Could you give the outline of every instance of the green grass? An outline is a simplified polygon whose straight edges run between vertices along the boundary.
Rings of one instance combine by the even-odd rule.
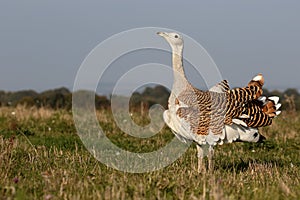
[[[292,199],[300,199],[300,115],[292,116],[285,114],[275,120],[273,126],[262,129],[261,132],[267,137],[267,141],[262,144],[238,143],[221,145],[215,148],[214,171],[200,174],[196,172],[197,164],[196,149],[193,144],[182,157],[167,167],[157,171],[139,174],[126,173],[110,168],[99,162],[86,150],[76,133],[72,118],[72,113],[65,111],[53,111],[45,109],[26,109],[22,107],[16,108],[0,108],[0,199],[152,199]],[[122,133],[113,122],[111,114],[105,111],[99,111],[98,115],[100,123],[110,139],[117,145],[125,149],[136,152],[149,152],[163,146],[174,137],[169,129],[165,128],[159,133],[150,139],[138,139]]]

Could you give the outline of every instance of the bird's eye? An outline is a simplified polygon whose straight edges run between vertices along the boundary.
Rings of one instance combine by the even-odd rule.
[[[178,35],[173,36],[176,38],[178,38]]]

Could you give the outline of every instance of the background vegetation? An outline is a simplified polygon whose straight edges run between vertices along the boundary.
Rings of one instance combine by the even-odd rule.
[[[68,89],[63,87],[52,90],[48,90],[40,93],[32,90],[27,90],[12,92],[0,91],[0,106],[12,106],[23,105],[27,107],[31,107],[34,106],[39,108],[44,107],[54,109],[63,109],[70,110],[72,105],[72,93]],[[170,93],[165,87],[161,86],[157,86],[153,88],[149,87],[145,88],[143,92],[135,92],[131,97],[130,103],[130,107],[134,110],[141,109],[141,106],[147,108],[155,104],[159,104],[166,108],[167,106],[167,101]],[[283,109],[292,109],[291,106],[294,106],[293,110],[294,109],[300,110],[300,95],[297,89],[290,88],[282,92],[277,90],[271,91],[264,89],[264,95],[269,96],[274,95],[279,96],[283,104]],[[101,95],[95,95],[95,104],[97,109],[106,109],[110,107],[110,101],[109,97]],[[76,93],[81,93],[88,92],[90,91],[76,91]]]

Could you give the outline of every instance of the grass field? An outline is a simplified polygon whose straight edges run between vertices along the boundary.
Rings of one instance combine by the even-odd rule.
[[[197,166],[196,148],[193,144],[182,157],[172,164],[160,170],[148,173],[136,174],[126,173],[110,168],[99,162],[85,149],[76,133],[71,112],[65,111],[55,111],[42,108],[38,109],[34,108],[30,109],[22,107],[12,108],[1,107],[0,112],[0,200],[5,199],[273,199],[300,199],[300,115],[283,113],[280,117],[276,119],[271,127],[264,128],[260,131],[267,137],[266,142],[261,144],[238,143],[219,146],[215,147],[215,164],[213,173],[198,174],[196,170]],[[128,136],[120,131],[114,123],[111,114],[107,111],[98,111],[97,116],[109,139],[122,148],[137,152],[144,151],[150,151],[164,145],[174,137],[169,129],[165,128],[155,136],[149,139],[136,139]]]

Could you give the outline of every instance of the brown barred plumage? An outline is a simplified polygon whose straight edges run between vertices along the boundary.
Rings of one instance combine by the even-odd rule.
[[[224,126],[232,124],[232,119],[237,118],[243,115],[250,116],[247,118],[242,120],[250,127],[260,127],[270,125],[272,122],[272,118],[276,116],[275,113],[276,109],[274,108],[270,114],[271,106],[275,106],[270,100],[267,105],[263,106],[261,102],[256,99],[262,95],[262,90],[263,82],[251,80],[247,87],[243,88],[237,88],[230,90],[227,81],[225,80],[215,86],[220,87],[221,92],[207,91],[201,91],[189,84],[189,85],[176,99],[175,104],[179,104],[179,100],[188,107],[178,107],[177,113],[180,118],[183,118],[191,123],[191,130],[194,134],[207,135],[210,129],[215,134],[222,134]],[[196,95],[197,99],[191,97]],[[260,76],[263,78],[261,74],[257,75]]]

